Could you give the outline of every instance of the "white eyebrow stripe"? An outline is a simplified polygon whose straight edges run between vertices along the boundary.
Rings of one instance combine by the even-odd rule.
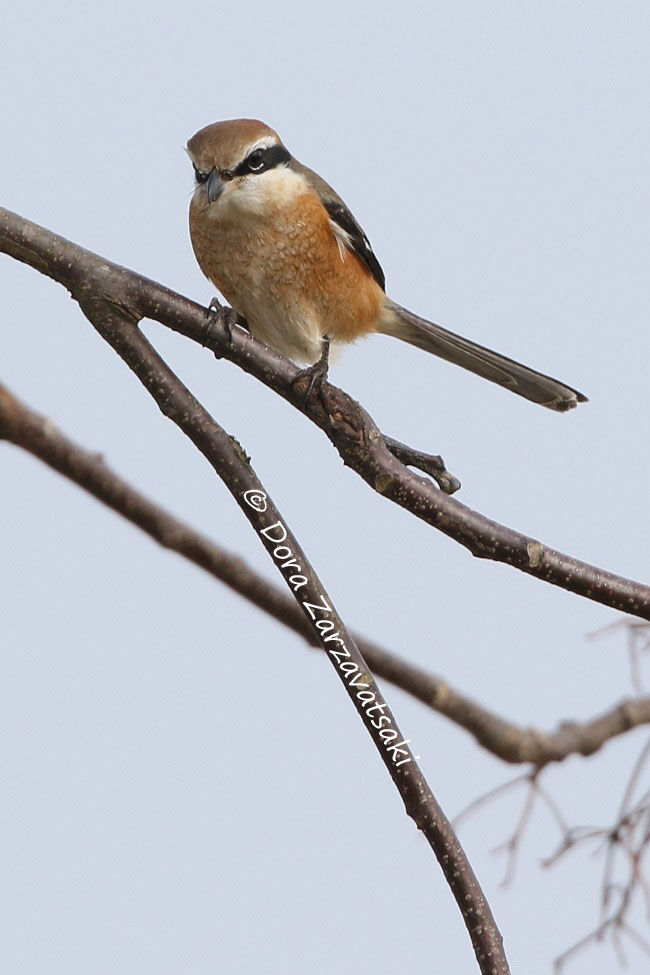
[[[266,149],[279,144],[277,138],[271,135],[266,135],[251,144],[246,150],[243,159],[247,158],[251,153],[257,149]]]

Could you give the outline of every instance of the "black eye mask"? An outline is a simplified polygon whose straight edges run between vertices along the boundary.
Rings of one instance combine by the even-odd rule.
[[[233,172],[231,176],[239,176],[251,174],[258,174],[289,162],[292,156],[285,147],[281,145],[275,145],[267,148],[259,148],[250,153],[237,167]]]

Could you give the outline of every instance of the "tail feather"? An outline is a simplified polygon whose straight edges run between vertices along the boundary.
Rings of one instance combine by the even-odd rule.
[[[445,329],[414,314],[389,299],[387,303],[387,314],[380,330],[466,369],[490,381],[500,385],[534,402],[553,410],[563,412],[575,407],[581,402],[588,402],[587,397],[571,387]]]

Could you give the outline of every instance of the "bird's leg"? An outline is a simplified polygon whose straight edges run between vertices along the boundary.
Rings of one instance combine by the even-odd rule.
[[[330,340],[328,336],[324,335],[322,339],[322,349],[320,357],[314,364],[300,371],[292,382],[293,385],[302,380],[308,379],[307,387],[303,399],[303,405],[306,405],[310,397],[314,392],[318,395],[328,375],[329,361]]]
[[[228,336],[228,344],[231,345],[233,340],[233,329],[236,324],[250,333],[250,330],[245,319],[229,306],[222,305],[216,297],[213,297],[208,305],[203,344],[205,345],[209,344],[209,332],[212,325],[219,325],[225,328]]]

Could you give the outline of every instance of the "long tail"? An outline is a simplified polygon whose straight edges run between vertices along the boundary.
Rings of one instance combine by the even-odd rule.
[[[466,369],[490,381],[500,385],[534,402],[553,410],[563,412],[576,407],[579,402],[587,402],[587,397],[573,388],[417,316],[391,300],[387,298],[385,315],[380,330]]]

